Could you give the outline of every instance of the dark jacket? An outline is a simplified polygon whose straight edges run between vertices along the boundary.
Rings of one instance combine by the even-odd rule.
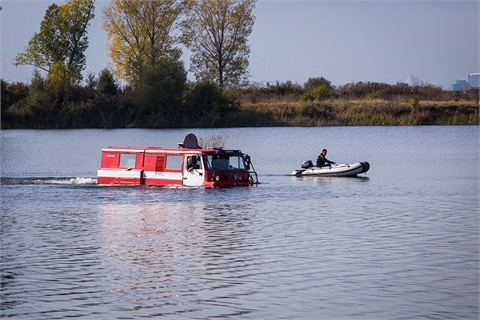
[[[320,154],[317,159],[316,165],[317,167],[321,167],[323,166],[332,164],[333,162],[327,159],[326,158],[323,154]]]

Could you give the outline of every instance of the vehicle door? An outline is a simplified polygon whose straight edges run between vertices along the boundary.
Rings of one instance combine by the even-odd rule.
[[[204,171],[202,161],[202,157],[198,154],[189,154],[184,156],[184,162],[183,181],[183,185],[188,186],[202,186],[204,181]]]

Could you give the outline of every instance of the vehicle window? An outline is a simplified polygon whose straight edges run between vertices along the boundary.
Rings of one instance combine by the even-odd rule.
[[[220,170],[226,170],[228,166],[228,165],[223,156],[213,156],[212,159],[211,164],[213,169]]]
[[[166,162],[165,169],[181,170],[182,166],[183,158],[183,156],[176,156],[168,155],[166,158]]]
[[[222,170],[240,169],[244,170],[245,168],[243,157],[239,155],[224,155],[208,155],[204,156],[205,165],[207,169]]]
[[[212,168],[211,166],[212,156],[206,155],[203,156],[203,161],[205,165],[206,170],[207,169],[211,169]]]
[[[134,168],[135,166],[136,154],[120,154],[120,167],[127,167]]]
[[[245,169],[244,160],[242,156],[230,156],[229,159],[229,168],[238,169]]]
[[[219,170],[226,170],[228,166],[228,164],[226,163],[224,155],[206,155],[204,159],[206,168],[210,169]]]
[[[196,157],[197,159],[195,166],[196,171],[197,170],[199,170],[203,169],[202,164],[202,163],[201,159],[196,156],[188,156],[187,159],[187,163],[189,162],[191,158]],[[186,166],[187,168],[187,165]]]

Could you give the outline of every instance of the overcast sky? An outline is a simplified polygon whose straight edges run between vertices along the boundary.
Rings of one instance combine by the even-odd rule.
[[[251,51],[249,68],[252,80],[277,81],[284,82],[288,80],[302,84],[312,77],[324,77],[336,85],[362,81],[383,82],[393,84],[404,81],[412,73],[426,83],[439,85],[446,89],[451,89],[451,83],[458,79],[467,79],[469,73],[480,73],[479,32],[480,2],[476,0],[464,1],[446,1],[430,0],[416,1],[400,0],[354,1],[258,0],[254,13],[256,20],[249,42]],[[17,53],[22,52],[34,33],[39,31],[39,27],[48,6],[53,3],[61,4],[65,1],[53,1],[33,0],[29,1],[1,0],[1,78],[11,81],[31,82],[32,67],[25,66],[15,67],[11,64]],[[103,21],[101,10],[108,1],[96,0],[96,16],[92,21],[89,30],[89,47],[87,51],[87,66],[85,71],[98,73],[110,63],[106,48],[107,37],[101,26]],[[187,69],[189,65],[188,51],[183,56]]]

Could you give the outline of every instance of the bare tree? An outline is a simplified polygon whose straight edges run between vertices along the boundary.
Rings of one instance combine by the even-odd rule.
[[[183,24],[182,41],[192,52],[190,70],[194,73],[197,80],[213,82],[222,87],[242,86],[248,82],[248,70],[250,50],[247,39],[253,28],[255,17],[252,13],[256,0],[193,0],[190,4],[186,19]]]

